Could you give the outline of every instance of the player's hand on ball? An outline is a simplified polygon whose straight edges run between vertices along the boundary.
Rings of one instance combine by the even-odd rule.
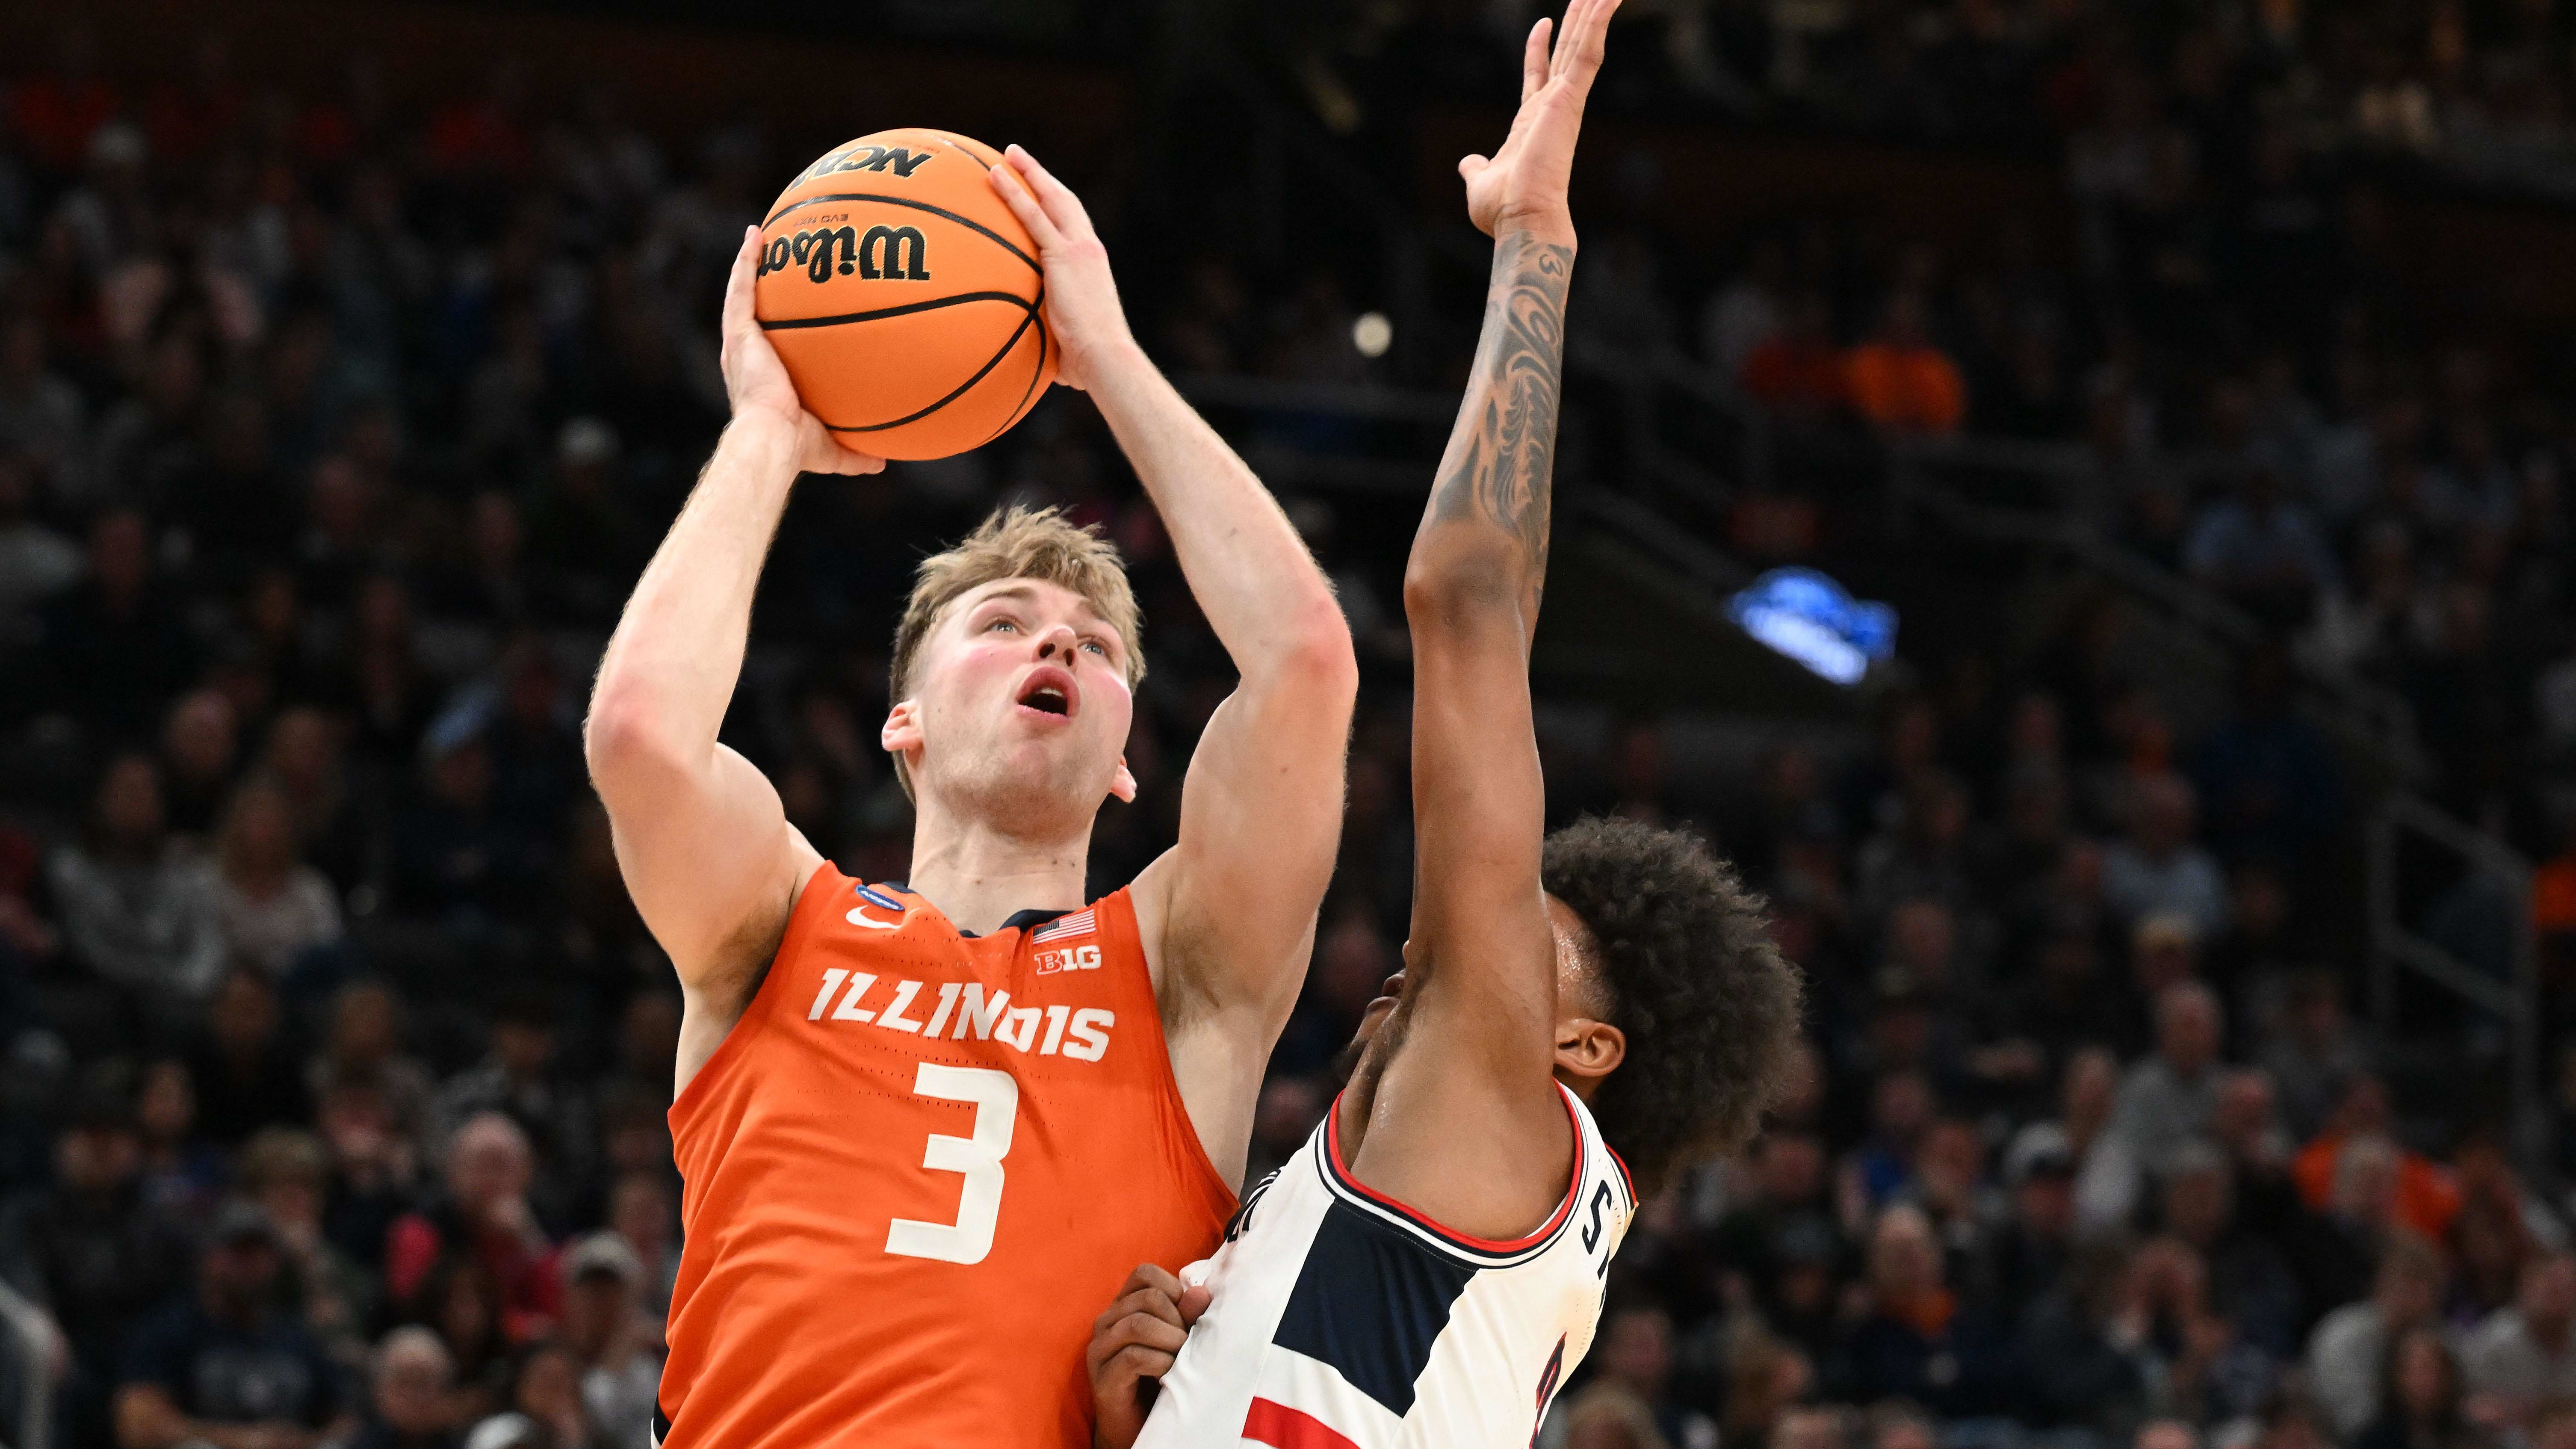
[[[1094,1394],[1096,1415],[1094,1439],[1095,1449],[1129,1449],[1140,1434],[1151,1403],[1147,1382],[1159,1380],[1172,1366],[1190,1328],[1204,1312],[1212,1296],[1205,1286],[1185,1288],[1174,1274],[1151,1263],[1138,1266],[1121,1289],[1120,1297],[1097,1319],[1086,1359]]]
[[[1571,165],[1586,98],[1603,59],[1607,25],[1620,0],[1571,0],[1551,48],[1551,22],[1541,18],[1526,42],[1520,106],[1504,143],[1491,158],[1474,154],[1460,160],[1471,221],[1489,236],[1524,230],[1543,242],[1572,246],[1575,240],[1567,199]]]
[[[754,308],[754,292],[761,242],[758,228],[748,228],[732,266],[722,312],[720,362],[733,418],[792,429],[799,472],[846,474],[874,473],[882,469],[884,460],[845,447],[804,407],[784,367],[758,323]]]
[[[1006,147],[1004,164],[993,168],[989,180],[1038,245],[1044,274],[1045,320],[1062,354],[1057,381],[1088,391],[1098,367],[1134,344],[1107,255],[1079,198],[1017,144]]]

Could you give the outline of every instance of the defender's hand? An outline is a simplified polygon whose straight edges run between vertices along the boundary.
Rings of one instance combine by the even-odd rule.
[[[1107,255],[1079,198],[1018,145],[1006,147],[1004,163],[991,169],[987,178],[1038,244],[1043,273],[1045,322],[1062,352],[1057,381],[1088,391],[1101,368],[1134,346]]]
[[[1474,154],[1460,160],[1471,222],[1490,236],[1513,230],[1529,232],[1542,242],[1572,247],[1575,240],[1567,200],[1568,180],[1585,101],[1604,54],[1607,25],[1620,0],[1571,0],[1551,50],[1551,21],[1539,19],[1526,42],[1521,103],[1505,141],[1491,159]]]
[[[1140,1434],[1152,1401],[1147,1385],[1170,1370],[1190,1328],[1204,1312],[1212,1297],[1207,1287],[1184,1288],[1176,1276],[1153,1263],[1139,1265],[1122,1288],[1120,1297],[1098,1318],[1085,1358],[1095,1396],[1095,1449],[1130,1449]]]
[[[883,460],[844,446],[804,407],[786,371],[754,315],[754,293],[761,243],[758,228],[749,226],[730,273],[722,314],[720,362],[733,419],[787,429],[795,439],[796,464],[801,473],[870,474],[883,468]]]

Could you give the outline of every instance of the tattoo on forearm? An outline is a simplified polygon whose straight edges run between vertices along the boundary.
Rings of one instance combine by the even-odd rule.
[[[1521,543],[1527,575],[1525,582],[1533,601],[1542,588],[1548,552],[1553,456],[1561,392],[1564,308],[1574,249],[1511,236],[1497,244],[1487,310],[1469,391],[1471,418],[1463,416],[1449,449],[1456,461],[1434,489],[1430,513],[1435,521],[1480,521],[1509,532]]]

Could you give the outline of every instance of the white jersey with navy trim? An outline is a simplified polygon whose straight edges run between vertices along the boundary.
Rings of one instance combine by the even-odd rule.
[[[1567,1195],[1546,1224],[1523,1240],[1497,1243],[1458,1235],[1353,1180],[1340,1159],[1337,1104],[1300,1152],[1247,1196],[1215,1257],[1184,1272],[1184,1282],[1205,1282],[1214,1297],[1164,1380],[1137,1449],[1194,1449],[1255,1443],[1281,1449],[1527,1449],[1550,1399],[1592,1344],[1610,1263],[1637,1206],[1627,1175],[1581,1102],[1559,1086],[1575,1129],[1575,1162]]]

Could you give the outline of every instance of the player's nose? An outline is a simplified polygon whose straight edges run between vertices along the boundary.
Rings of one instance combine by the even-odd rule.
[[[1042,660],[1069,664],[1079,637],[1069,624],[1058,623],[1040,630],[1038,637],[1038,657]]]

